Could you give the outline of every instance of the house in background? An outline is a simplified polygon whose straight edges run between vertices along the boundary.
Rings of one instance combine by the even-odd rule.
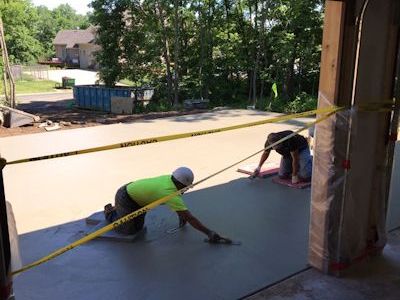
[[[92,26],[84,30],[63,30],[58,32],[53,42],[56,52],[56,58],[68,66],[84,69],[97,69],[98,67],[95,56],[95,52],[100,50],[100,46],[95,43],[95,28]]]

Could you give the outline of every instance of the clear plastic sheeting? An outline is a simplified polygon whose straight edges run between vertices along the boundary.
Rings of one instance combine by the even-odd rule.
[[[360,0],[351,5],[346,5],[345,1],[326,1],[322,47],[319,89],[319,108],[329,105],[345,106],[349,108],[348,115],[340,113],[329,121],[317,125],[312,194],[309,257],[310,264],[326,273],[336,273],[369,256],[380,253],[386,242],[386,220],[394,144],[393,137],[394,116],[398,111],[398,103],[394,106],[394,97],[399,102],[398,95],[395,91],[395,74],[399,75],[400,65],[396,65],[399,53],[399,31],[398,14],[400,10],[399,0]]]
[[[6,202],[7,217],[8,221],[8,225],[11,255],[11,271],[14,271],[21,268],[22,266],[22,262],[20,252],[18,236],[16,224],[14,215],[11,204],[8,202]]]
[[[389,231],[400,227],[400,185],[399,187],[400,179],[400,142],[396,142],[395,154],[393,164],[393,170],[391,178],[391,184],[390,191],[388,209],[387,228]]]
[[[316,125],[315,134],[315,140],[312,185],[312,193],[310,234],[309,261],[313,266],[321,270],[327,271],[330,258],[332,251],[328,242],[334,235],[334,228],[338,226],[339,219],[332,218],[330,213],[332,209],[336,210],[341,209],[336,205],[335,198],[335,194],[340,186],[342,186],[344,181],[344,174],[343,169],[339,167],[340,163],[338,158],[335,154],[335,131],[344,126],[338,126],[342,123],[347,123],[346,112],[340,112],[324,122]]]
[[[390,181],[386,174],[390,174],[391,166],[388,153],[388,142],[386,133],[388,132],[388,113],[365,111],[356,108],[339,113],[324,122],[317,124],[314,154],[309,251],[309,261],[312,266],[326,273],[334,273],[346,268],[355,262],[371,254],[379,253],[386,243],[387,188]],[[320,104],[325,100],[320,95]]]

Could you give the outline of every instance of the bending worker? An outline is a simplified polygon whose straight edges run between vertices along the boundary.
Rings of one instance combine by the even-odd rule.
[[[104,209],[105,219],[111,223],[155,201],[180,190],[192,184],[194,179],[193,173],[189,168],[183,167],[179,167],[170,175],[164,175],[156,177],[138,180],[124,185],[117,190],[115,197],[115,207],[108,203]],[[183,201],[182,196],[178,194],[167,201],[165,203],[169,208],[177,213],[179,220],[179,228],[188,223],[193,227],[208,236],[210,242],[216,242],[222,238],[219,235],[205,226],[194,216],[190,212]],[[115,228],[116,231],[123,234],[134,234],[144,228],[145,212],[135,218]]]
[[[312,159],[307,139],[297,133],[295,135],[284,141],[272,147],[272,149],[279,153],[282,157],[280,162],[279,177],[283,179],[291,179],[292,183],[295,184],[301,182],[308,182],[311,180],[312,170]],[[265,143],[264,148],[266,148],[281,139],[293,133],[293,131],[288,130],[286,131],[278,132],[269,134]],[[270,152],[270,149],[264,151],[260,159],[258,166],[254,171],[253,176],[257,176],[259,173],[262,166],[269,156]]]

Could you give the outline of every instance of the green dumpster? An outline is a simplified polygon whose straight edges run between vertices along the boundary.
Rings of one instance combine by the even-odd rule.
[[[62,88],[66,89],[67,88],[73,88],[75,84],[75,80],[74,78],[66,77],[62,77]]]

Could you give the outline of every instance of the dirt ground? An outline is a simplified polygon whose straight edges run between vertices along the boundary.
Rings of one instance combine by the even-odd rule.
[[[122,123],[130,123],[139,120],[144,120],[184,115],[202,113],[207,110],[199,109],[184,111],[154,112],[152,113],[128,115],[118,115],[109,113],[79,109],[70,105],[71,101],[59,101],[54,105],[42,105],[22,104],[18,105],[18,108],[26,112],[39,116],[40,120],[39,122],[24,126],[15,128],[10,128],[0,127],[0,137],[12,136],[46,132],[45,127],[38,127],[49,119],[53,124],[58,123],[60,128],[56,130],[63,130],[109,124]]]

